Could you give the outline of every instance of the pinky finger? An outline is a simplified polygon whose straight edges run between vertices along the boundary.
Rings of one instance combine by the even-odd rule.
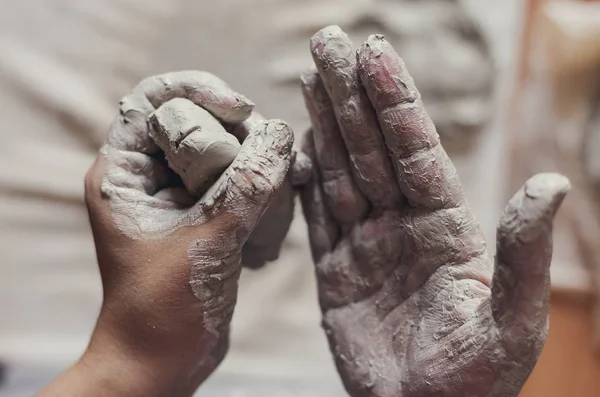
[[[310,243],[313,260],[316,264],[327,253],[332,251],[336,243],[340,233],[340,229],[333,217],[328,211],[324,201],[318,170],[313,166],[311,177],[301,191],[301,201],[304,214],[307,223]],[[311,159],[315,165],[314,159],[314,148],[313,144],[312,129],[305,136],[302,149]]]

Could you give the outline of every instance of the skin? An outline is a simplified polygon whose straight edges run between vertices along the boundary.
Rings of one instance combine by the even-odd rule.
[[[311,38],[311,50],[317,70],[303,75],[303,91],[313,127],[304,144],[315,165],[310,183],[302,191],[302,201],[315,262],[322,321],[335,362],[348,393],[355,397],[450,397],[517,396],[535,364],[548,334],[549,269],[552,250],[552,218],[570,187],[567,178],[557,174],[541,174],[531,178],[509,203],[500,221],[497,234],[497,252],[495,260],[491,258],[477,222],[466,201],[456,172],[441,144],[434,126],[423,107],[419,92],[399,56],[381,35],[370,36],[357,52],[339,27],[329,26]]]
[[[237,126],[250,116],[251,103],[210,74],[199,72],[182,72],[154,77],[141,83],[130,96],[122,99],[120,112],[111,129],[107,145],[86,176],[86,197],[103,285],[104,298],[101,312],[89,346],[82,359],[67,372],[41,392],[39,396],[190,396],[223,359],[228,347],[229,326],[236,301],[243,247],[282,187],[289,182],[288,171],[292,158],[293,133],[284,122],[259,120],[249,127],[236,157],[202,197],[194,200],[160,156],[152,136],[147,119],[153,111],[174,98],[184,98],[207,110],[224,124]],[[169,163],[191,160],[174,156]],[[198,162],[202,162],[203,152],[198,151]],[[190,134],[200,130],[192,127]]]
[[[297,194],[297,189],[305,184],[310,177],[312,170],[312,163],[309,157],[301,151],[292,149],[291,170],[288,174],[286,182],[278,191],[271,204],[242,249],[243,263],[245,267],[256,269],[279,257],[280,250],[293,218],[295,198]],[[255,112],[242,123],[229,129],[241,142],[248,136],[249,131],[264,120],[263,116]]]
[[[205,72],[184,71],[150,77],[142,81],[131,94],[120,101],[120,114],[112,125],[108,144],[103,150],[104,156],[118,164],[114,168],[109,164],[104,185],[106,190],[115,190],[120,199],[112,201],[117,225],[122,232],[134,239],[154,238],[170,233],[175,225],[195,226],[202,218],[186,209],[207,193],[208,187],[213,186],[212,196],[220,190],[214,183],[223,169],[230,164],[239,148],[231,138],[235,137],[242,144],[253,130],[262,126],[266,120],[253,110],[254,104],[242,95],[235,92],[217,77]],[[257,226],[258,230],[249,237],[243,249],[243,265],[258,269],[278,257],[281,245],[291,222],[293,212],[295,187],[304,184],[310,175],[311,162],[307,157],[292,150],[292,169],[285,177],[285,183],[270,203],[268,211]],[[138,206],[140,190],[155,199],[147,206]],[[159,159],[165,155],[169,168]],[[216,201],[208,195],[207,204]],[[129,168],[129,172],[123,172],[124,167]],[[135,184],[136,189],[127,189]],[[148,184],[149,179],[155,182]]]
[[[412,76],[418,84],[423,100],[444,144],[456,149],[470,149],[470,144],[474,144],[478,134],[482,132],[494,113],[494,97],[495,67],[485,35],[460,0],[425,0],[423,1],[400,1],[382,2],[374,12],[389,40],[401,53],[412,72]]]
[[[303,90],[314,128],[304,146],[312,160],[295,159],[302,170],[290,177],[293,135],[284,122],[248,118],[245,100],[211,75],[192,73],[156,77],[153,83],[138,87],[131,98],[126,98],[110,135],[108,145],[86,176],[86,196],[104,289],[104,304],[88,349],[80,361],[38,395],[43,396],[189,396],[216,367],[227,351],[229,324],[234,306],[243,247],[282,188],[312,174],[301,194],[316,268],[323,323],[339,372],[351,396],[516,396],[536,361],[546,337],[552,219],[569,187],[567,179],[557,174],[541,174],[531,178],[509,203],[499,225],[496,264],[489,257],[477,224],[465,200],[457,176],[422,105],[419,94],[401,60],[381,36],[371,36],[355,57],[348,39],[338,27],[328,27],[314,36],[310,46],[319,71],[303,75]],[[152,111],[179,95],[206,109],[243,142],[233,162],[200,199],[190,203],[182,199],[181,181],[168,170],[158,153],[146,120]]]

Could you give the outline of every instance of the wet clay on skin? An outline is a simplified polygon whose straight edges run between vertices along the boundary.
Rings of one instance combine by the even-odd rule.
[[[237,284],[241,268],[242,248],[282,187],[289,184],[288,172],[292,158],[293,132],[283,121],[250,118],[254,104],[227,86],[224,82],[209,73],[193,71],[184,71],[151,77],[143,81],[120,102],[119,112],[111,128],[107,145],[102,150],[106,165],[101,186],[102,193],[107,200],[113,220],[120,233],[136,240],[157,240],[157,244],[184,250],[190,262],[180,264],[189,277],[190,290],[200,302],[198,316],[202,317],[203,327],[198,333],[209,338],[216,347],[226,344],[231,318],[237,297]],[[215,349],[211,354],[215,367],[222,358]],[[239,141],[229,130],[233,133],[245,135]],[[279,211],[292,211],[293,207],[285,207]]]
[[[370,36],[356,53],[347,35],[337,26],[326,27],[313,36],[310,47],[318,72],[312,71],[303,76],[303,91],[314,130],[304,149],[311,154],[317,169],[302,196],[316,268],[323,324],[336,365],[349,394],[355,397],[516,397],[535,364],[547,335],[550,260],[552,252],[552,219],[570,187],[567,178],[557,174],[539,174],[530,179],[508,204],[498,228],[496,262],[490,256],[477,222],[464,197],[457,172],[441,144],[435,128],[425,110],[420,95],[402,60],[381,34]]]
[[[206,72],[186,71],[155,76],[142,81],[132,93],[121,100],[119,114],[111,127],[108,144],[103,150],[108,163],[102,189],[109,198],[116,224],[122,232],[135,239],[146,239],[157,238],[173,231],[177,227],[198,225],[205,220],[204,209],[208,202],[214,203],[215,199],[207,193],[203,199],[196,202],[186,189],[173,183],[171,171],[156,157],[162,147],[172,168],[180,171],[182,180],[195,191],[210,177],[210,173],[219,171],[231,158],[236,145],[233,137],[224,137],[222,128],[215,118],[222,122],[240,124],[251,115],[254,104],[244,97],[236,93],[218,78]],[[218,136],[230,150],[225,151],[228,161],[219,160],[217,165],[209,173],[190,168],[190,158],[197,154],[200,163],[204,153],[212,151],[210,143],[215,141]],[[173,155],[178,148],[177,141],[186,143],[181,158]],[[152,118],[157,129],[153,131],[149,122]],[[204,137],[198,136],[200,131],[204,131]]]

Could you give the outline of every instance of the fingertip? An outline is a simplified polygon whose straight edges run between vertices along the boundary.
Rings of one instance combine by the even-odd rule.
[[[305,104],[311,118],[311,122],[314,124],[319,122],[319,116],[325,112],[333,116],[333,111],[331,102],[323,81],[315,67],[306,71],[301,76],[301,86]]]
[[[383,35],[376,34],[370,36],[361,46],[357,53],[357,61],[360,78],[375,108],[380,109],[401,104],[415,103],[419,97],[418,91],[403,61],[390,43],[386,41]]]
[[[113,147],[124,150],[133,151],[150,154],[158,152],[158,148],[150,137],[148,132],[147,123],[147,118],[155,109],[145,96],[137,93],[133,93],[123,97],[119,102],[119,109],[116,117],[111,124],[108,136],[108,144]]]
[[[356,58],[359,71],[364,72],[369,72],[371,62],[382,56],[385,52],[394,51],[392,46],[387,42],[382,34],[375,34],[369,36],[366,41],[361,44],[356,53]]]
[[[208,90],[214,98],[205,99],[203,94],[196,97],[192,97],[193,101],[207,110],[222,122],[233,124],[242,123],[250,117],[255,106],[255,104],[243,95],[236,92],[227,86],[219,87],[223,91],[215,90]]]
[[[302,187],[309,181],[312,171],[313,164],[312,161],[308,155],[301,151],[294,151],[293,153],[292,176],[291,180],[292,186],[296,187]]]
[[[365,63],[369,60],[376,57],[381,55],[386,48],[391,48],[391,46],[385,39],[384,35],[380,34],[374,34],[369,36],[365,42],[361,45],[357,51],[357,60],[360,65]]]
[[[501,260],[516,266],[520,263],[529,263],[529,272],[546,271],[552,255],[552,233],[554,217],[570,188],[569,180],[560,174],[552,173],[537,174],[528,180],[509,202],[500,220],[497,232],[497,251]]]
[[[221,176],[208,190],[203,196],[199,203],[201,209],[216,214],[226,212],[231,219],[231,225],[243,228],[245,239],[256,226],[263,214],[268,209],[285,182],[291,162],[291,155],[294,138],[292,130],[284,121],[276,119],[262,121],[250,131],[234,161]]]
[[[284,121],[280,119],[271,119],[263,122],[262,126],[257,128],[261,131],[257,134],[262,136],[265,140],[270,151],[273,151],[280,156],[291,156],[292,147],[294,142],[294,134],[290,126]]]
[[[354,47],[352,42],[347,34],[338,25],[332,25],[322,29],[311,38],[311,51],[314,62],[322,78],[326,89],[332,99],[340,100],[344,98],[348,98],[359,90],[359,84],[358,77],[356,73],[356,63]]]
[[[323,28],[318,31],[311,37],[310,42],[310,47],[312,53],[318,56],[321,55],[325,44],[328,40],[343,37],[348,37],[341,27],[337,25],[330,25]]]
[[[233,105],[232,107],[224,106],[221,108],[214,108],[213,110],[216,116],[224,122],[231,123],[238,123],[247,120],[251,115],[255,107],[254,102],[239,93],[232,91]]]
[[[300,76],[302,93],[304,94],[305,101],[312,101],[316,99],[315,96],[316,88],[319,83],[321,83],[319,73],[316,67],[313,64],[310,68],[303,71]],[[307,102],[307,106],[311,104]]]
[[[243,95],[235,91],[226,83],[216,76],[208,72],[191,70],[186,70],[156,75],[145,79],[133,90],[136,95],[144,96],[154,108],[158,108],[164,103],[174,98],[179,97],[185,98],[204,108],[221,121],[234,124],[243,122],[250,116],[254,108],[255,104]]]
[[[569,191],[571,187],[569,180],[565,176],[555,173],[541,173],[534,176],[527,180],[521,189],[512,197],[507,206],[501,219],[499,228],[501,232],[505,233],[514,232],[521,230],[522,238],[525,238],[523,231],[528,229],[532,233],[536,230],[543,227],[547,224],[551,223],[558,209]]]
[[[313,85],[318,77],[318,72],[317,68],[313,65],[312,66],[306,69],[301,73],[300,78],[302,85]]]
[[[247,114],[248,118],[250,116],[255,107],[255,103],[242,94],[235,92],[234,93],[235,98],[238,102],[237,108],[242,112],[246,114]]]
[[[492,292],[492,309],[500,327],[509,337],[507,347],[516,354],[531,346],[523,346],[522,341],[527,340],[526,336],[534,335],[536,331],[540,337],[534,342],[543,344],[547,329],[547,309],[550,293],[550,265],[552,260],[553,244],[552,228],[554,217],[570,188],[569,180],[560,174],[552,173],[541,173],[529,179],[510,201],[505,210],[498,227],[496,263]]]
[[[524,193],[529,200],[535,201],[537,205],[546,209],[553,214],[557,211],[567,194],[571,190],[571,185],[568,178],[558,173],[541,173],[533,176],[524,184]]]
[[[314,137],[314,132],[313,128],[309,128],[305,133],[301,135],[300,140],[300,147],[302,152],[313,162],[315,158]]]
[[[248,198],[252,203],[267,206],[281,187],[287,175],[290,165],[292,148],[294,139],[293,132],[286,122],[278,119],[264,120],[252,130],[243,144],[237,157],[221,178],[222,183],[216,182],[204,197],[207,205],[209,205],[222,196],[223,189],[238,192],[234,195],[238,200],[244,197]]]

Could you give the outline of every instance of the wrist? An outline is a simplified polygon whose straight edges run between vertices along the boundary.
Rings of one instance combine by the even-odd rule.
[[[175,302],[169,298],[159,299],[150,297],[141,301],[133,296],[111,294],[111,297],[105,300],[89,346],[88,352],[114,350],[113,355],[120,354],[125,359],[144,364],[148,371],[164,373],[173,373],[172,378],[186,373],[185,380],[193,379],[199,384],[213,372],[225,356],[228,346],[229,326],[220,327],[218,334],[207,331],[202,313],[204,308],[197,303],[192,304]]]
[[[101,348],[94,341],[78,362],[38,394],[37,397],[63,397],[76,396],[99,397],[109,396],[114,397],[159,397],[163,396],[184,397],[191,397],[198,385],[188,381],[180,382],[170,373],[160,371],[160,368],[142,360],[141,361],[120,352],[118,346],[110,347],[105,346]],[[184,379],[183,375],[178,377]]]
[[[145,363],[110,351],[100,351],[88,350],[71,370],[73,378],[81,379],[86,382],[82,385],[87,395],[93,396],[108,395],[118,397],[138,397],[156,397],[166,395],[180,397],[193,396],[193,390],[189,390],[186,386],[173,382],[164,374]]]
[[[136,326],[124,321],[117,321],[103,310],[93,334],[87,350],[77,366],[93,378],[101,380],[114,387],[114,396],[125,395],[129,397],[141,396],[145,397],[162,396],[186,397],[192,395],[198,387],[214,370],[223,357],[215,360],[213,350],[226,351],[226,347],[217,350],[200,330],[193,342],[186,338],[178,338],[177,333],[162,332],[146,322],[140,328],[148,328],[152,331],[141,332]]]

